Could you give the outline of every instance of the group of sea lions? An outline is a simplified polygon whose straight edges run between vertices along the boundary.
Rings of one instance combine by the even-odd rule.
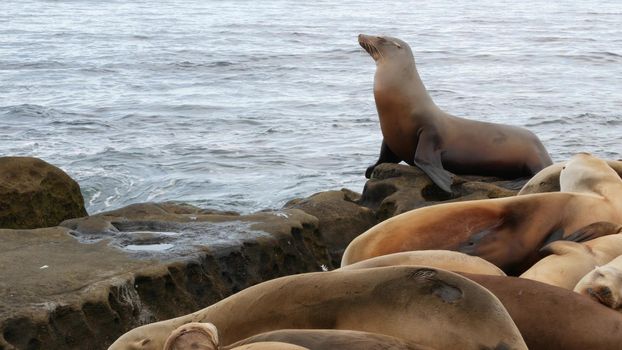
[[[409,45],[397,38],[359,35],[359,43],[377,62],[374,93],[384,139],[378,162],[367,169],[366,176],[371,177],[376,164],[402,161],[420,167],[439,188],[451,193],[452,173],[509,177],[532,177],[515,197],[440,204],[406,212],[378,224],[354,239],[344,252],[340,269],[288,276],[257,284],[189,315],[138,327],[121,336],[109,349],[177,350],[268,349],[314,350],[343,349],[614,349],[622,346],[622,289],[622,161],[605,161],[581,152],[565,163],[553,164],[541,141],[529,131],[516,127],[466,120],[449,115],[436,107],[420,80]]]

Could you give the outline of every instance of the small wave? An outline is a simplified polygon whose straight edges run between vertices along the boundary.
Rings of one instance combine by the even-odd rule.
[[[33,70],[56,69],[64,69],[70,67],[68,64],[61,62],[53,60],[47,61],[21,62],[7,61],[0,61],[0,70],[6,70],[10,71],[17,70]]]
[[[58,111],[40,105],[30,104],[23,104],[21,105],[16,105],[12,106],[0,107],[0,111],[4,113],[5,115],[10,117],[29,118],[35,118],[39,119],[42,118],[47,119],[59,115]]]
[[[591,52],[584,54],[559,54],[554,56],[565,59],[570,59],[578,61],[595,63],[598,62],[610,62],[614,63],[620,61],[621,56],[617,54],[609,52]]]
[[[557,125],[562,124],[567,125],[572,123],[572,121],[567,119],[557,118],[553,118],[555,119],[545,119],[526,123],[525,126],[527,128],[540,126],[549,125]]]

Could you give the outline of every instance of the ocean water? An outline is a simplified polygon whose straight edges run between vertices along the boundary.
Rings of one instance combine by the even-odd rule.
[[[393,35],[411,43],[420,74],[437,105],[456,116],[528,127],[540,137],[556,161],[583,150],[607,158],[622,158],[622,1],[601,1],[403,1],[171,0],[167,1],[127,0],[2,0],[0,6],[0,155],[36,156],[60,167],[80,183],[90,214],[138,202],[180,200],[204,207],[245,212],[282,206],[287,200],[321,191],[345,187],[361,192],[365,168],[376,160],[381,138],[372,92],[374,62],[357,44],[358,33]]]

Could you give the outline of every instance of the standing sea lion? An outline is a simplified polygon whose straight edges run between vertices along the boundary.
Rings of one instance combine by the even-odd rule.
[[[377,36],[371,36],[360,34],[358,38],[360,45],[372,56],[377,65],[374,82],[374,95],[383,137],[379,160],[367,169],[366,178],[370,177],[373,170],[378,164],[386,162],[395,163],[402,161],[419,167],[430,177],[433,182],[446,192],[451,192],[452,175],[448,173],[498,176],[508,178],[531,176],[552,163],[550,156],[540,141],[532,132],[519,127],[476,121],[455,117],[443,111],[433,102],[419,76],[411,49],[407,43],[397,38]]]
[[[561,188],[573,188],[576,192],[558,192],[526,195],[496,199],[470,201],[435,205],[410,211],[383,221],[357,237],[347,246],[342,258],[342,266],[377,256],[404,251],[435,249],[455,250],[480,257],[495,264],[509,274],[521,274],[539,258],[538,250],[552,241],[564,238],[585,241],[596,237],[601,231],[578,234],[573,233],[595,222],[609,222],[622,225],[622,178],[604,161],[587,154],[577,154],[569,161],[560,176]]]
[[[395,266],[370,269],[310,273],[284,277],[261,283],[243,290],[208,307],[188,315],[135,328],[122,336],[110,346],[109,350],[161,350],[165,341],[176,328],[191,322],[209,322],[215,325],[221,345],[227,345],[260,333],[281,329],[331,329],[354,330],[383,334],[439,349],[527,349],[516,326],[496,297],[480,285],[454,273],[438,269],[416,266]]]

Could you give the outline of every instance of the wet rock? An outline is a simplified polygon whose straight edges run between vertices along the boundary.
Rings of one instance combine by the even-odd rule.
[[[342,253],[351,240],[360,234],[378,223],[374,212],[369,208],[359,205],[360,194],[351,191],[343,188],[341,191],[331,191],[318,193],[306,198],[293,200],[286,204],[284,208],[293,208],[301,210],[316,217],[319,221],[318,228],[323,241],[325,242],[330,251],[332,262],[334,266],[339,266]]]
[[[0,157],[0,228],[39,228],[55,226],[64,220],[87,215],[84,205],[84,201],[77,183],[60,169],[37,158],[25,157]]]
[[[378,165],[374,170],[370,180],[366,183],[361,197],[358,203],[375,211],[377,219],[381,221],[404,212],[414,209],[444,202],[449,202],[506,197],[514,195],[528,179],[504,180],[492,177],[468,176],[455,176],[452,188],[452,193],[448,194],[436,186],[419,168],[407,165],[386,163]]]
[[[317,218],[296,209],[261,212],[249,215],[209,211],[189,206],[170,203],[155,204],[148,203],[83,218],[64,221],[63,226],[33,230],[0,230],[0,265],[3,271],[0,287],[0,349],[46,349],[59,348],[104,349],[125,331],[140,325],[189,313],[209,305],[233,293],[265,280],[291,274],[333,268],[328,251],[319,234]]]

